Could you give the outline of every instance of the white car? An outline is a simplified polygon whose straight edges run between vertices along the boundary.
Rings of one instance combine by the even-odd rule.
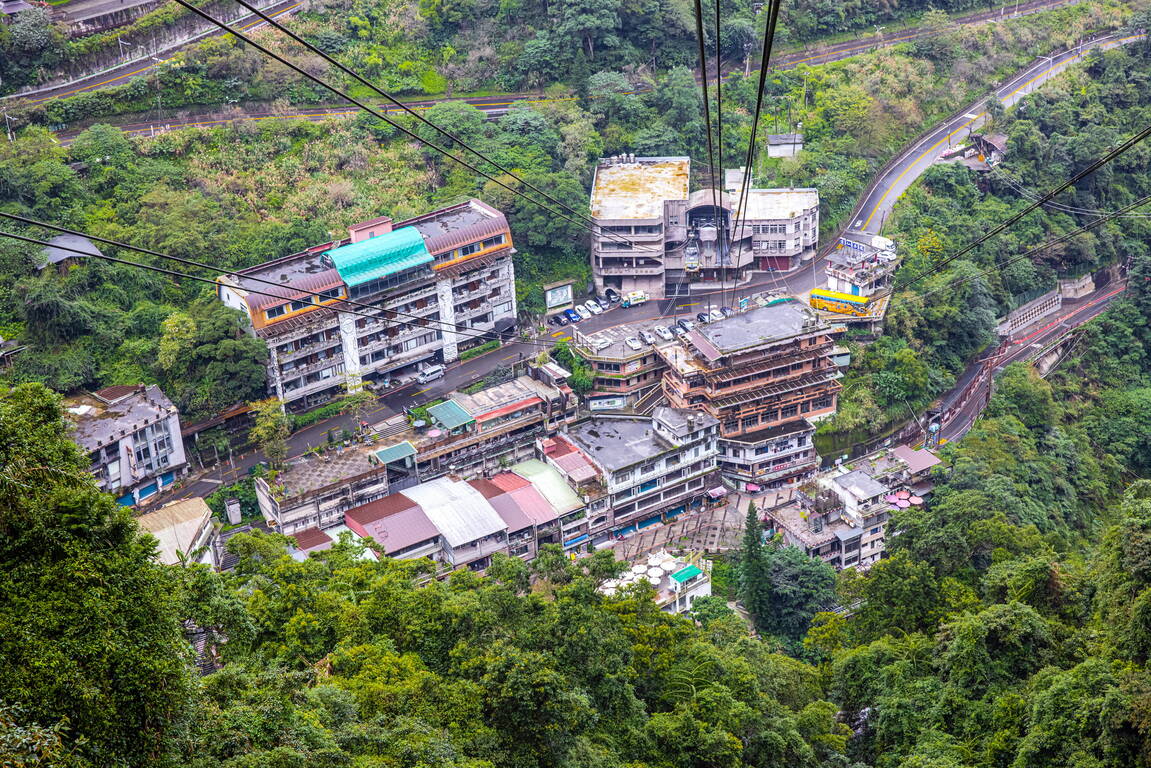
[[[654,345],[656,342],[656,338],[650,331],[646,330],[642,330],[640,333],[640,338],[645,342],[650,345]]]
[[[599,303],[592,299],[587,301],[584,306],[594,315],[598,315],[603,312],[603,308]]]
[[[673,334],[668,328],[661,326],[654,327],[655,334],[665,341],[670,341],[674,340]]]
[[[639,339],[634,337],[629,337],[625,339],[625,344],[631,349],[635,351],[642,350],[643,346]]]
[[[714,309],[710,311],[709,315],[711,319],[711,322],[716,322],[725,319],[725,315],[718,309]]]
[[[575,308],[576,313],[580,316],[581,319],[586,320],[591,318],[592,314],[585,305],[576,305]]]
[[[676,325],[671,327],[673,332],[675,336],[680,338],[684,338],[689,334],[682,326]]]

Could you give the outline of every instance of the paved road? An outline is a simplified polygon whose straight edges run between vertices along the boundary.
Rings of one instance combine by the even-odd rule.
[[[947,404],[985,370],[993,371],[1015,362],[1033,359],[1047,343],[1096,317],[1107,309],[1126,289],[1126,285],[1111,283],[1077,301],[1065,303],[1059,315],[1051,319],[1041,319],[1038,323],[1018,331],[1007,344],[986,355],[970,367],[949,397],[943,400]],[[942,435],[947,441],[958,439],[968,432],[985,406],[989,395],[990,377],[981,381],[962,408],[955,412],[944,425]]]
[[[814,46],[780,55],[772,64],[773,69],[791,69],[801,65],[816,65],[852,57],[863,52],[891,46],[938,34],[928,29],[912,28],[884,35],[880,27],[880,34],[861,36],[855,39],[825,46]],[[83,92],[115,85],[133,77],[145,74],[159,64],[155,61],[149,62],[135,61],[108,71],[39,93],[31,101],[37,103],[55,98],[63,98]],[[1016,2],[1013,7],[1009,3],[998,9],[955,18],[957,24],[978,24],[991,20],[1031,14],[1076,3],[1080,0],[1029,0],[1029,2]],[[510,94],[493,99],[466,99],[472,103],[497,109],[518,101],[537,99],[539,94]],[[298,0],[287,0],[274,6],[269,13],[273,18],[296,10],[302,3]],[[264,22],[246,23],[237,27],[242,30],[253,29],[262,26]],[[186,43],[172,47],[168,53],[172,54],[194,43]],[[412,102],[416,104],[428,105],[449,99]],[[343,107],[333,107],[331,111],[321,110],[326,114],[338,114]],[[741,66],[728,71],[727,76],[743,70]],[[208,33],[202,37],[224,34],[218,31]]]
[[[77,94],[121,84],[132,78],[146,73],[170,60],[177,51],[206,39],[224,33],[219,29],[207,31],[195,37],[192,41],[178,45],[165,52],[169,58],[160,59],[158,54],[142,59],[137,59],[69,83],[32,92],[27,96],[15,93],[0,97],[0,101],[6,100],[37,104],[59,98],[66,98]],[[301,0],[284,0],[263,10],[270,18],[278,18],[297,11],[303,4]],[[250,13],[231,24],[237,29],[245,31],[259,28],[267,24]]]
[[[874,233],[880,232],[888,216],[899,198],[927,168],[937,161],[941,153],[952,146],[960,144],[972,133],[986,123],[986,99],[970,104],[961,115],[945,122],[903,152],[897,162],[858,208],[853,228]],[[1140,39],[1143,35],[1121,37],[1111,35],[1086,42],[1080,47],[1051,57],[1043,57],[996,89],[996,93],[1005,106],[1011,107],[1051,78],[1059,74],[1094,49],[1109,49]]]

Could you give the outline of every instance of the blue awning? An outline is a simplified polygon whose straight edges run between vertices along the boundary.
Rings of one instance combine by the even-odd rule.
[[[669,520],[686,511],[686,505],[682,505],[678,507],[665,512],[664,516],[665,520]]]
[[[567,548],[575,546],[586,541],[590,538],[588,534],[585,534],[565,542],[564,547]]]
[[[642,529],[655,524],[659,523],[662,519],[660,515],[656,515],[656,516],[649,518],[638,523],[638,528]]]
[[[375,455],[379,460],[381,464],[387,464],[416,455],[416,450],[410,441],[404,441],[400,443],[377,451]]]

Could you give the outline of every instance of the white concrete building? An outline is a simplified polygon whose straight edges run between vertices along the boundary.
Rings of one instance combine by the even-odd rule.
[[[157,385],[129,385],[112,387],[65,400],[66,411],[74,426],[72,438],[92,459],[91,471],[100,489],[116,495],[119,503],[128,506],[144,501],[173,484],[187,468],[178,410]]]
[[[504,214],[475,199],[395,224],[385,216],[349,227],[349,237],[217,278],[219,299],[248,316],[252,333],[268,344],[268,392],[284,401],[289,411],[304,411],[360,386],[362,381],[387,383],[410,377],[427,365],[455,361],[460,352],[515,328],[516,308],[512,237]],[[339,300],[348,299],[377,308],[375,318],[362,317],[373,310],[354,306],[355,315],[339,310],[348,306]]]

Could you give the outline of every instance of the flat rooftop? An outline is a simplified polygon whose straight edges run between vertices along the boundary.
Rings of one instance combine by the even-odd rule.
[[[110,387],[100,391],[69,398],[64,401],[67,416],[74,424],[73,440],[87,453],[132,434],[144,426],[165,418],[176,411],[175,406],[157,385]]]
[[[568,426],[567,435],[584,453],[609,471],[616,471],[642,462],[667,450],[672,446],[655,433],[652,420],[645,417],[592,417],[584,421]]]
[[[627,360],[651,354],[654,348],[675,343],[655,336],[655,344],[650,345],[642,340],[641,331],[648,331],[654,335],[654,329],[659,326],[670,327],[676,324],[676,317],[652,318],[618,325],[606,328],[581,336],[585,341],[575,345],[583,352],[594,358],[612,360]],[[632,336],[641,342],[641,349],[634,350],[627,346],[625,340]]]
[[[663,203],[667,200],[686,200],[689,194],[690,162],[689,157],[658,157],[654,158],[638,158],[632,163],[613,163],[602,159],[596,170],[590,202],[591,214],[594,218],[607,220],[628,219],[650,220],[663,218]]]
[[[818,191],[812,188],[786,188],[782,189],[749,189],[746,201],[746,211],[738,211],[737,216],[747,220],[778,220],[795,218],[806,210],[818,207],[819,202]]]
[[[782,340],[804,333],[826,328],[813,311],[798,301],[786,301],[764,307],[756,307],[716,322],[699,326],[688,336],[705,358],[714,358]],[[698,343],[702,338],[703,344]]]

